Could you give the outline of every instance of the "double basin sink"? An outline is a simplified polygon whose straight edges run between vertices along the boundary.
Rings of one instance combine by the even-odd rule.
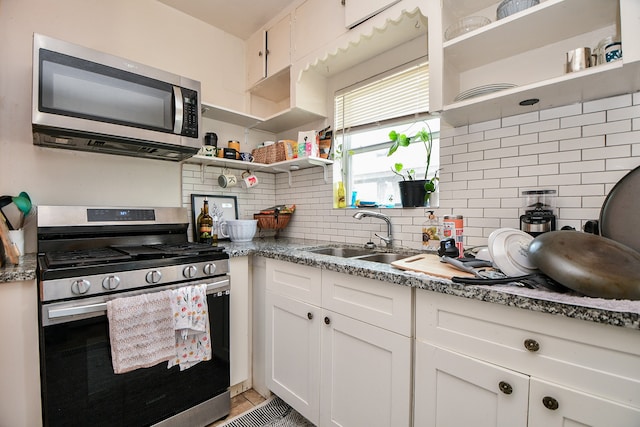
[[[305,251],[322,255],[326,255],[357,260],[389,264],[395,261],[407,258],[417,253],[415,252],[382,252],[370,249],[353,247],[322,247],[305,249]]]

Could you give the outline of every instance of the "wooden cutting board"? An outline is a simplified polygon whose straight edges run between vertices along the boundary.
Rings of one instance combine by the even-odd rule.
[[[473,274],[459,270],[449,264],[441,262],[439,256],[431,254],[421,254],[410,257],[390,263],[392,266],[399,269],[420,272],[433,276],[443,278],[450,279],[455,276],[460,277],[474,277]]]

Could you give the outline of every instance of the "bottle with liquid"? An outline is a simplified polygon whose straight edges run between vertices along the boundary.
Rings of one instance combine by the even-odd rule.
[[[339,183],[338,181],[337,196],[337,207],[340,208],[345,208],[346,206],[346,194],[344,184],[341,180]]]
[[[433,211],[428,211],[427,219],[422,226],[422,245],[423,249],[430,249],[437,250],[440,244],[441,232],[437,217],[436,216]]]
[[[209,208],[208,201],[205,197],[203,209],[203,214],[198,223],[198,228],[199,232],[198,237],[198,243],[212,244],[212,236],[213,218],[209,214]]]

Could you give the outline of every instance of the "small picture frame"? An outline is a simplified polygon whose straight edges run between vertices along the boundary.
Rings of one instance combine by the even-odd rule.
[[[214,205],[222,212],[222,220],[238,219],[237,196],[228,196],[204,194],[191,194],[191,207],[193,236],[194,242],[198,240],[198,233],[196,220],[200,213],[201,208],[203,207],[205,198],[209,201],[209,212],[212,213]]]

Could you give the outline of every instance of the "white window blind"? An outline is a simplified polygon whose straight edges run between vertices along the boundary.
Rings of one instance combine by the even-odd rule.
[[[335,98],[335,121],[334,126],[335,130],[347,129],[353,127],[417,113],[429,112],[429,74],[428,63],[425,62],[402,71],[388,76],[371,83],[337,94]]]

